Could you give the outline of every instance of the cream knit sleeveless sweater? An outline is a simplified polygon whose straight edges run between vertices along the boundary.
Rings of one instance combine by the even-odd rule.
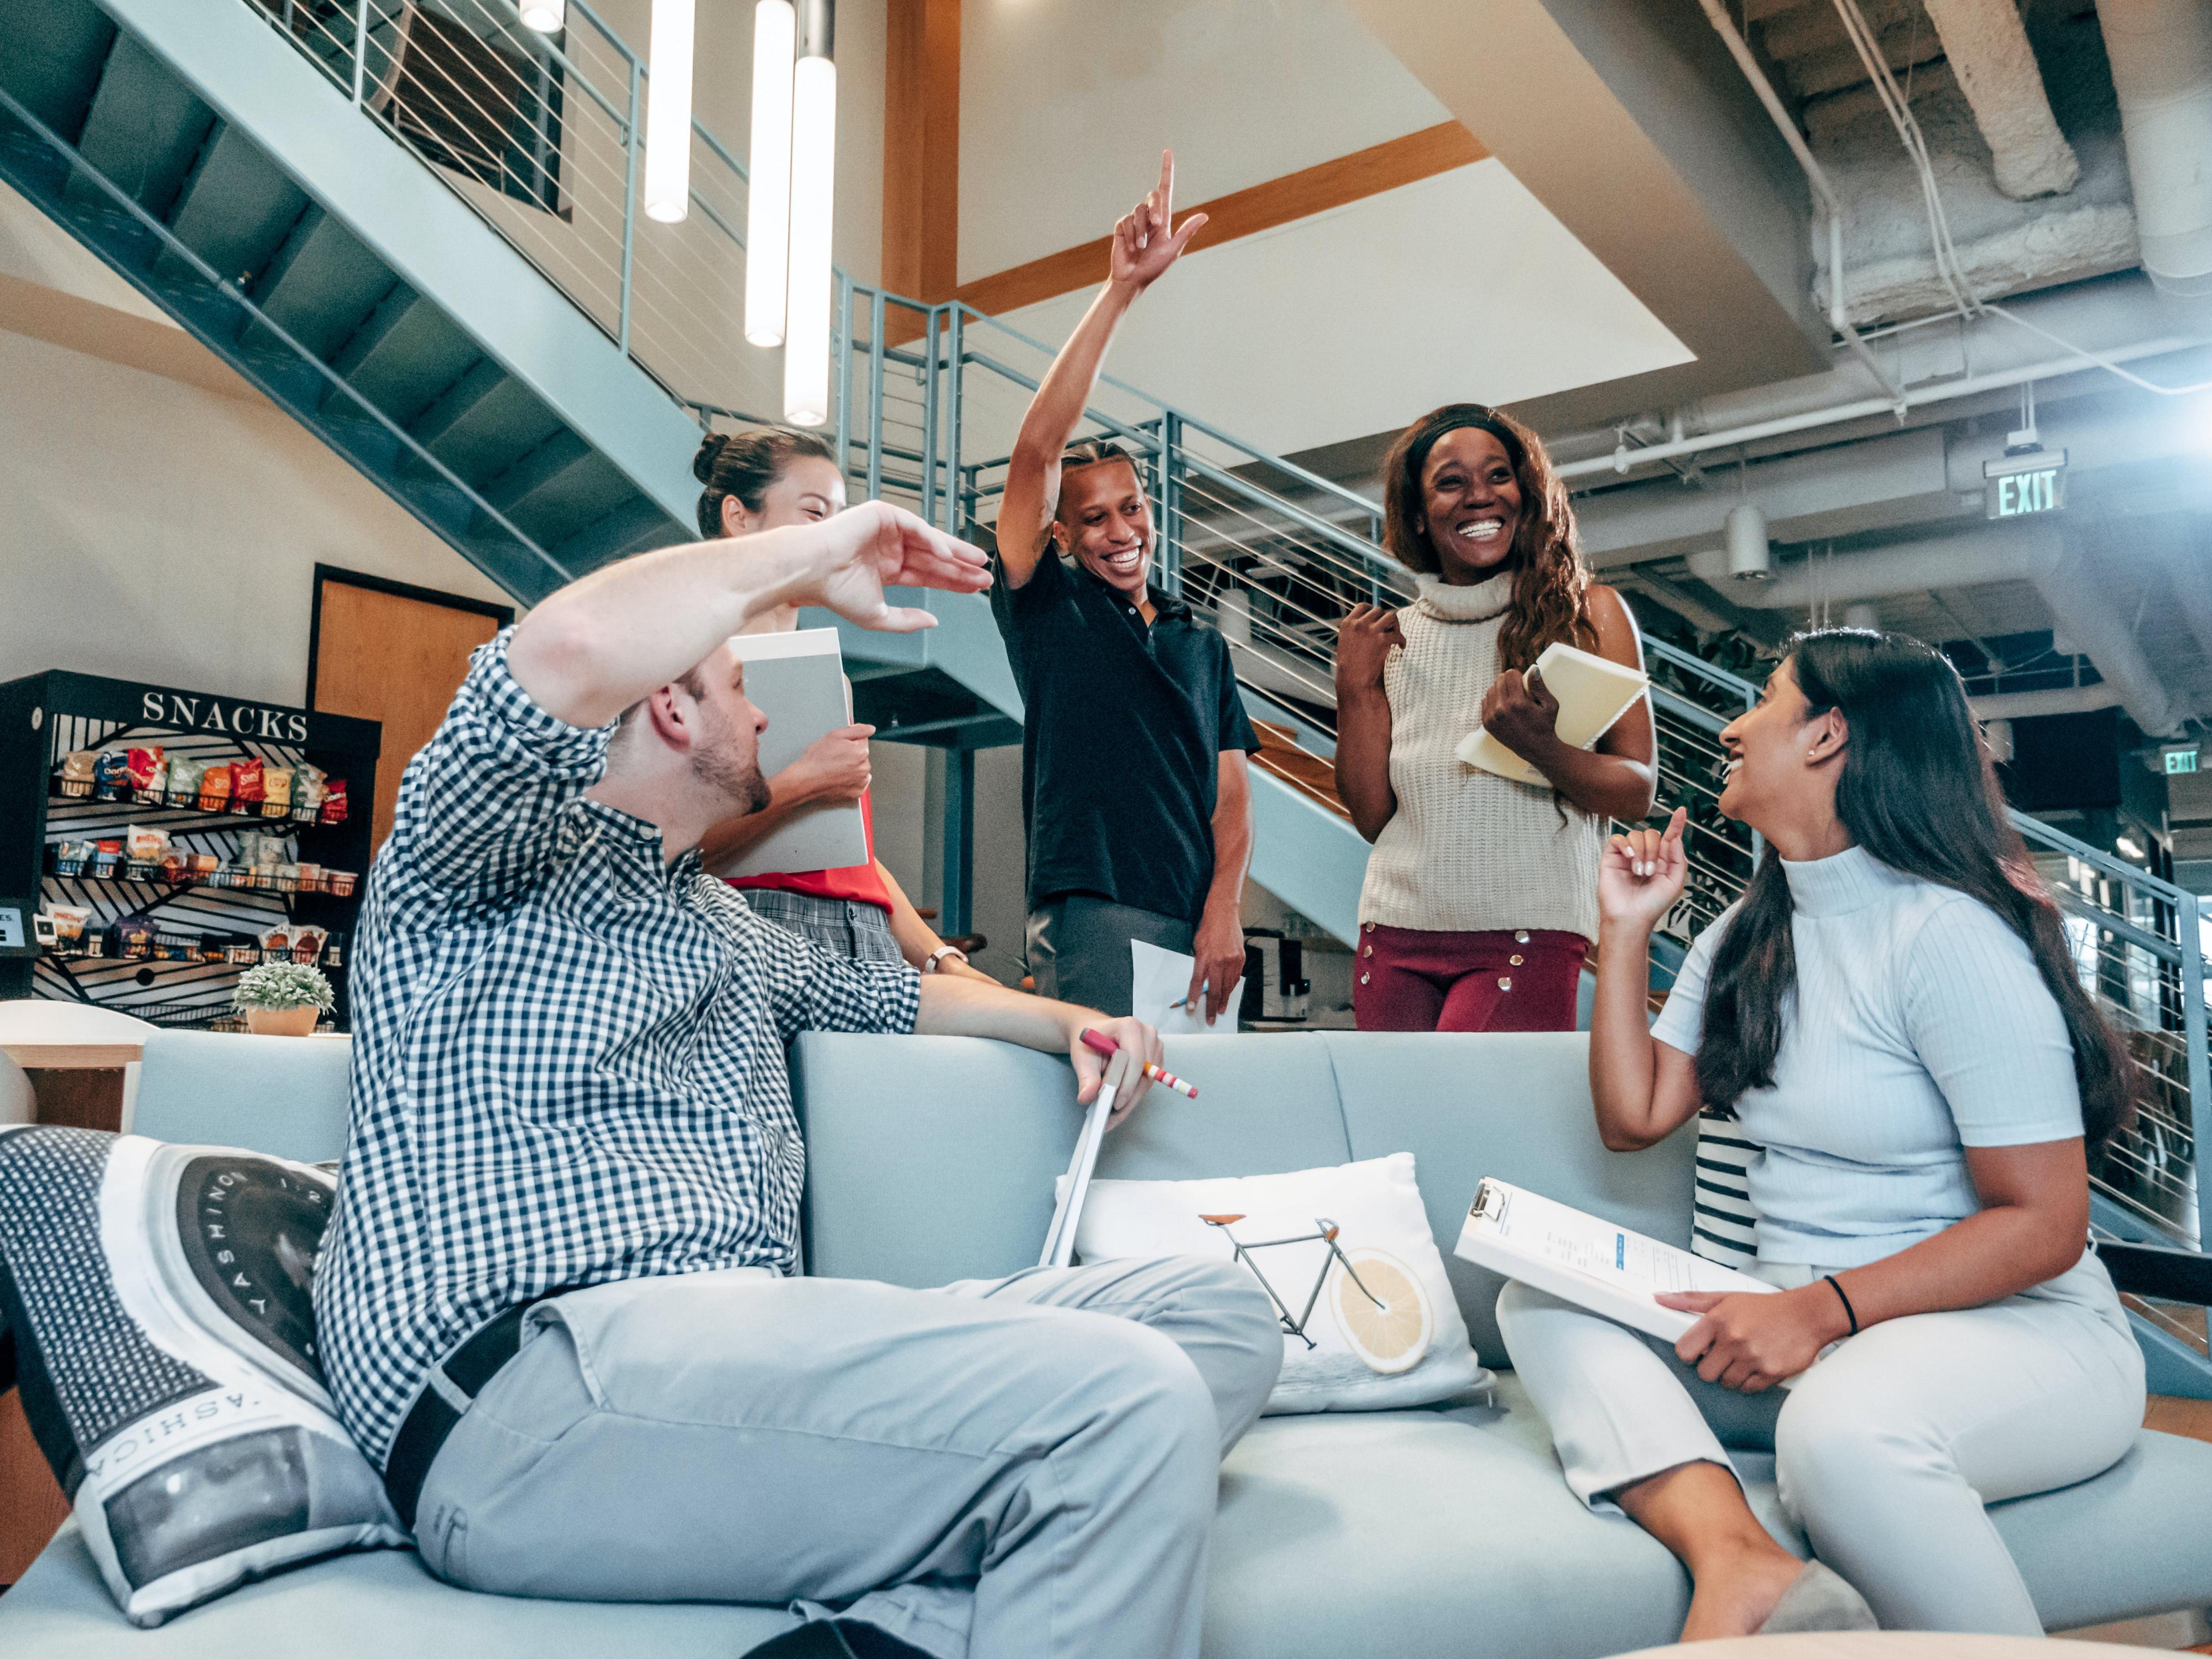
[[[1402,928],[1448,932],[1543,928],[1597,936],[1595,881],[1607,825],[1541,788],[1510,781],[1463,763],[1454,751],[1477,727],[1483,698],[1498,673],[1498,635],[1511,599],[1510,572],[1472,586],[1451,586],[1425,574],[1419,579],[1419,599],[1399,614],[1406,645],[1392,652],[1383,678],[1393,720],[1389,774],[1397,807],[1370,853],[1360,903],[1360,920]]]

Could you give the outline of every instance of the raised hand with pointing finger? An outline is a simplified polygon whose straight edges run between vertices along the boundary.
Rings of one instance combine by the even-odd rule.
[[[1179,229],[1171,229],[1174,160],[1172,151],[1163,151],[1159,182],[1149,194],[1117,223],[1112,238],[1109,270],[1111,283],[1140,293],[1161,275],[1185,252],[1198,230],[1206,222],[1208,216],[1198,212],[1187,216]]]
[[[1678,805],[1663,831],[1643,826],[1611,837],[1601,861],[1597,887],[1601,921],[1639,926],[1647,930],[1656,925],[1679,899],[1686,880],[1687,861],[1682,839],[1687,812]]]

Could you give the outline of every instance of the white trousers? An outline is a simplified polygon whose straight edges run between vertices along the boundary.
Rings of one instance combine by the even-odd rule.
[[[1570,1486],[1590,1507],[1618,1512],[1608,1496],[1671,1468],[1701,1460],[1730,1467],[1723,1445],[1774,1452],[1781,1501],[1818,1556],[1865,1595],[1884,1628],[2040,1636],[2043,1629],[2025,1583],[1983,1506],[2090,1479],[2116,1462],[2133,1443],[2145,1407],[2144,1364],[2101,1263],[2090,1255],[2066,1274],[2029,1292],[1973,1310],[1910,1316],[1879,1324],[1842,1343],[1789,1388],[1748,1395],[1702,1381],[1663,1343],[1516,1283],[1505,1287],[1497,1315],[1513,1365],[1549,1426]],[[1814,1269],[1761,1263],[1757,1274],[1787,1287],[1811,1281]]]

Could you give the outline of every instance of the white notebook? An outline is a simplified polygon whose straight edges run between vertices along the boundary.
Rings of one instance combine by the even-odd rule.
[[[1778,1287],[1492,1177],[1481,1182],[1454,1251],[1461,1258],[1665,1340],[1679,1340],[1699,1316],[1661,1306],[1656,1294],[1694,1291],[1772,1293]]]
[[[819,738],[851,722],[851,696],[836,629],[818,629],[734,636],[730,644],[744,666],[745,694],[769,718],[758,745],[762,775],[770,778],[795,761]],[[869,862],[863,814],[857,801],[819,803],[795,815],[748,852],[727,873],[739,877],[848,868]]]
[[[1639,671],[1564,643],[1554,642],[1539,656],[1534,669],[1559,706],[1554,728],[1562,742],[1573,749],[1589,750],[1646,691],[1649,678]],[[1462,762],[1517,781],[1548,787],[1544,774],[1480,727],[1461,742],[1455,753]]]

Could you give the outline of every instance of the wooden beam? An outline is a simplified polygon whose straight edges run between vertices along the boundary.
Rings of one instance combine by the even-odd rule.
[[[882,279],[886,289],[932,303],[951,297],[957,281],[961,0],[890,0],[886,17],[886,41]]]
[[[1210,216],[1191,246],[1195,251],[1249,235],[1485,159],[1489,152],[1462,125],[1450,120],[1183,210]],[[1103,237],[957,286],[956,296],[985,314],[1005,313],[1100,283],[1107,276],[1109,237]],[[887,244],[885,281],[890,282]]]

